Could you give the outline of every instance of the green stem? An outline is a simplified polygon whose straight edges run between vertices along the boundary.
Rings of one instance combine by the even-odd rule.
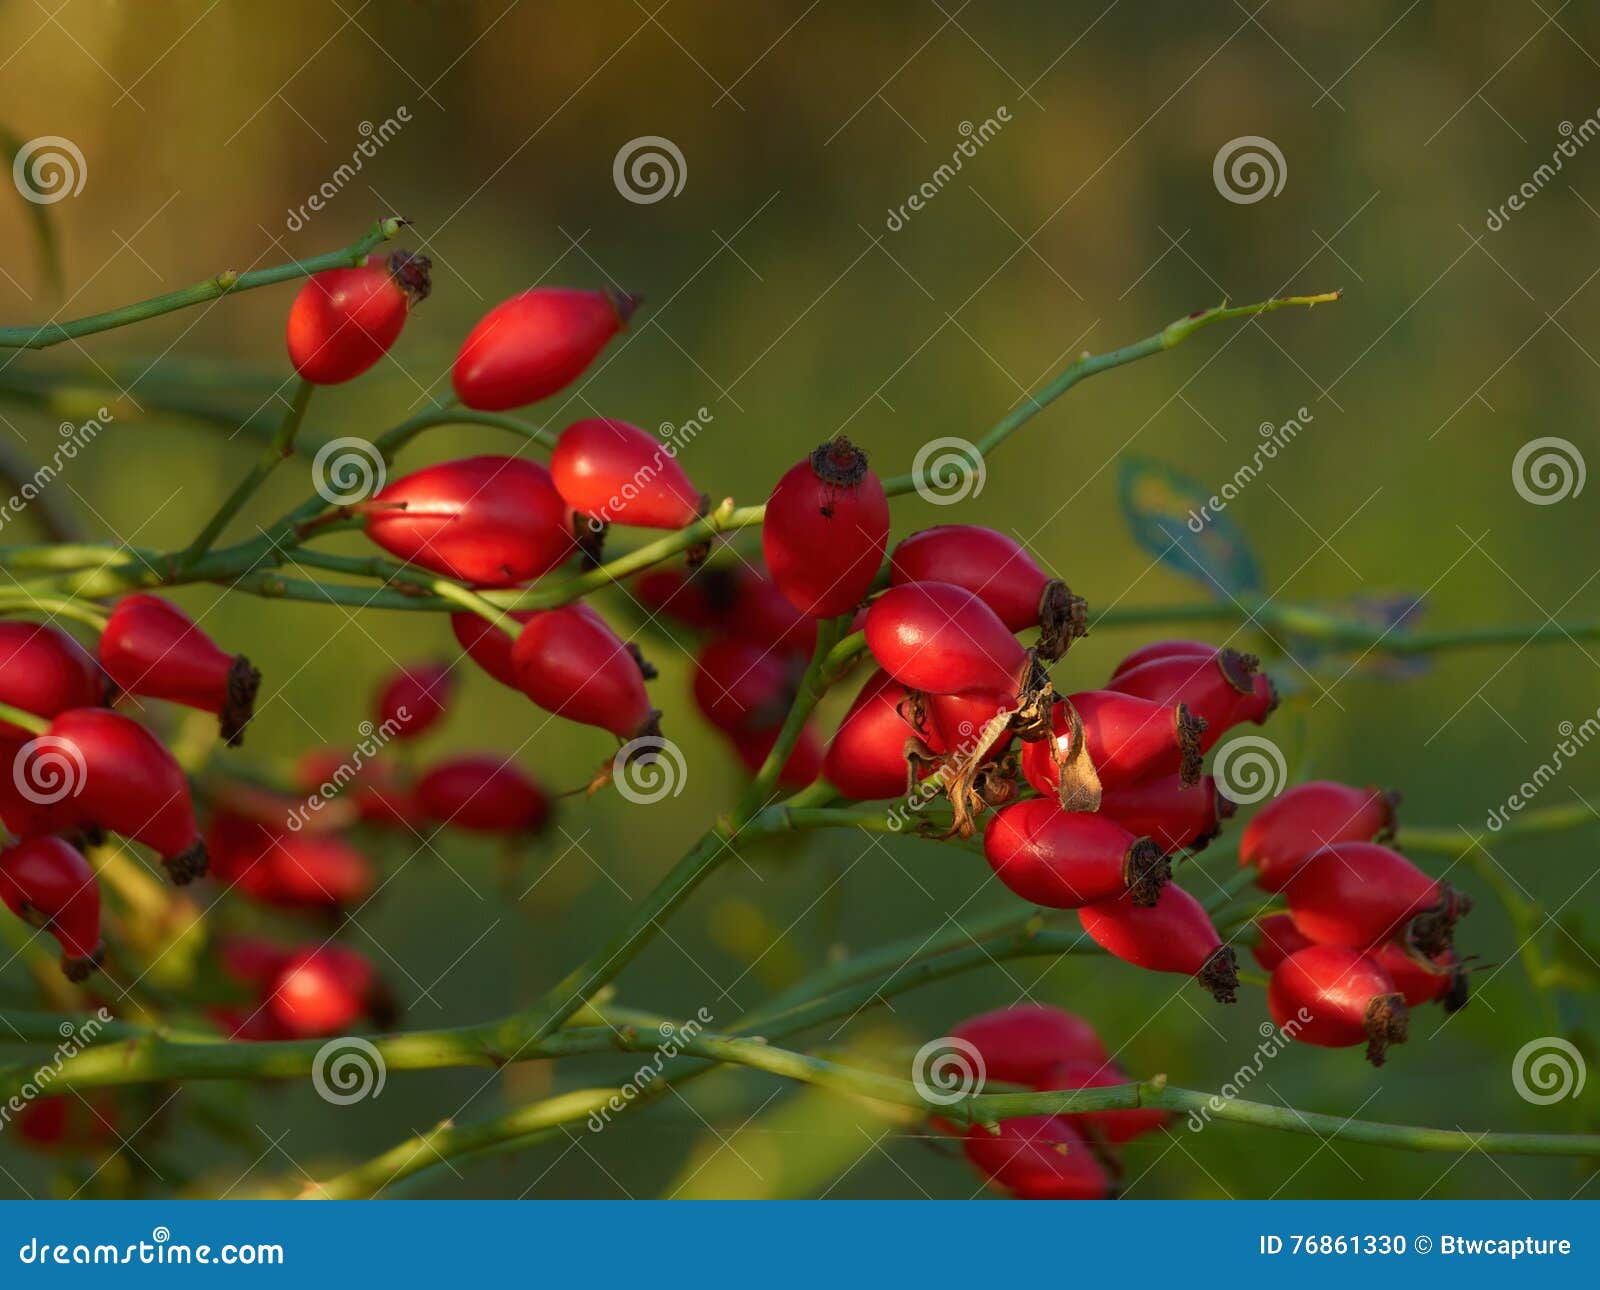
[[[406,221],[392,217],[378,222],[361,238],[346,248],[302,261],[241,273],[228,270],[195,285],[119,308],[67,322],[49,322],[34,326],[0,328],[0,348],[41,349],[71,340],[117,328],[211,301],[223,296],[309,276],[327,269],[360,265],[374,248],[395,235]]]
[[[6,703],[0,703],[0,721],[7,722],[29,731],[35,735],[43,735],[49,730],[50,722],[46,719]]]
[[[302,379],[297,382],[293,396],[274,436],[250,470],[186,549],[177,558],[176,577],[181,578],[206,554],[219,536],[272,472],[287,458],[293,455],[294,443],[315,387],[311,382]]]
[[[508,415],[475,411],[455,406],[439,406],[424,411],[379,436],[373,443],[386,461],[390,461],[417,435],[430,428],[451,425],[476,425],[502,429],[549,448],[555,447],[557,436],[543,427],[533,425]]]

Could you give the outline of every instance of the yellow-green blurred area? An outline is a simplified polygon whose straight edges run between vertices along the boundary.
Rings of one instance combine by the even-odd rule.
[[[710,495],[755,503],[804,451],[843,430],[889,475],[937,436],[974,437],[1082,350],[1106,351],[1219,301],[1344,288],[1343,302],[1207,331],[1175,351],[1091,380],[1035,419],[991,459],[982,491],[957,508],[896,499],[896,533],[960,518],[1012,532],[1098,612],[1206,599],[1132,540],[1118,506],[1118,463],[1153,458],[1216,490],[1253,456],[1262,427],[1307,414],[1304,431],[1227,506],[1283,602],[1402,592],[1426,596],[1425,627],[1591,620],[1600,614],[1594,488],[1535,506],[1513,488],[1513,458],[1529,439],[1557,435],[1593,456],[1600,353],[1600,145],[1581,145],[1496,232],[1485,222],[1600,105],[1600,15],[1581,5],[1044,3],[391,3],[12,0],[0,6],[0,125],[18,141],[61,135],[82,150],[81,193],[39,208],[0,188],[0,326],[76,317],[204,279],[346,246],[381,215],[406,215],[435,279],[388,362],[311,403],[306,440],[374,435],[449,392],[448,367],[467,328],[495,301],[537,283],[626,286],[647,304],[589,377],[529,415],[554,427],[597,413],[653,427],[711,414],[681,460]],[[688,655],[615,594],[599,605],[661,668],[652,689],[689,767],[682,795],[640,807],[609,793],[562,802],[557,826],[516,860],[456,834],[368,842],[389,881],[341,934],[376,959],[416,1027],[472,1022],[524,1006],[603,939],[744,783],[736,757],[692,712]],[[140,388],[176,388],[244,415],[288,394],[281,286],[37,352],[0,354],[0,386],[69,373],[87,401],[46,407],[0,398],[0,438],[38,460],[104,396],[115,419],[54,483],[94,537],[167,551],[185,545],[259,451],[260,439],[140,409]],[[968,1197],[981,1181],[907,1116],[748,1073],[719,1073],[605,1127],[429,1178],[427,1195]],[[620,1002],[728,1025],[773,992],[846,952],[976,919],[1012,900],[971,852],[849,830],[739,849],[620,978]],[[1298,692],[1269,728],[1297,777],[1322,776],[1403,789],[1407,823],[1477,828],[1600,703],[1594,639],[1452,651],[1401,684],[1344,660],[1312,678],[1280,662]],[[626,1081],[641,1059],[618,1055],[483,1071],[391,1073],[380,1099],[328,1106],[305,1084],[156,1088],[125,1097],[119,1127],[131,1145],[85,1191],[289,1192],[448,1118],[470,1123],[555,1091]],[[1595,1120],[1596,1073],[1577,1100],[1534,1106],[1513,1088],[1512,1058],[1527,1040],[1592,1023],[1593,1003],[1565,992],[1559,1018],[1529,985],[1519,940],[1477,870],[1450,873],[1479,903],[1459,939],[1477,961],[1474,1003],[1447,1023],[1430,1007],[1380,1072],[1353,1051],[1291,1046],[1241,1090],[1249,1098],[1397,1123],[1561,1133]],[[804,1041],[840,1059],[897,1062],[968,1014],[1028,998],[1089,1017],[1129,1071],[1211,1090],[1254,1061],[1266,1004],[1258,987],[1223,1009],[1195,988],[1103,958],[1020,959],[908,993]],[[242,762],[279,776],[308,745],[352,743],[388,667],[455,651],[444,617],[266,601],[207,587],[175,597],[267,676]],[[1132,1197],[1571,1196],[1587,1183],[1578,1162],[1406,1153],[1219,1123],[1193,1134],[1182,1123],[1126,1149]],[[557,720],[466,668],[452,720],[404,755],[418,766],[450,750],[506,749],[553,790],[582,786],[615,747],[609,736]],[[1565,921],[1596,922],[1594,829],[1491,847],[1494,872]],[[1226,200],[1212,178],[1218,150],[1243,135],[1270,138],[1287,165],[1281,193],[1250,204]],[[682,191],[649,204],[625,200],[612,176],[618,150],[643,135],[670,139],[685,160]],[[98,1163],[59,1169],[0,1132],[0,1192],[72,1192]],[[1092,688],[1126,650],[1170,628],[1099,630],[1056,669],[1062,690]],[[226,536],[240,541],[309,494],[306,460],[280,469]],[[419,438],[396,468],[520,446],[490,429],[442,429]],[[1536,805],[1566,805],[1595,789],[1600,753],[1589,749],[1543,786]],[[1600,970],[1570,932],[1546,923],[1535,948],[1577,978]],[[401,125],[317,211],[294,215],[389,120]],[[15,961],[0,974],[6,1006],[42,1006]],[[227,900],[213,915],[223,926],[291,927]],[[944,180],[933,175],[991,117],[1002,124]],[[1195,864],[1217,878],[1230,872],[1236,828]],[[59,289],[40,254],[35,215],[47,218],[61,270]],[[5,543],[40,540],[27,511],[5,525]],[[934,196],[890,219],[926,183]]]

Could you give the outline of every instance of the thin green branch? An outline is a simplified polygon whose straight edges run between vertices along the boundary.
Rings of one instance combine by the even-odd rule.
[[[302,261],[241,273],[228,270],[189,287],[105,312],[66,322],[48,322],[34,326],[0,328],[0,348],[42,349],[71,340],[117,328],[214,300],[220,297],[308,276],[324,270],[361,264],[375,247],[396,235],[406,221],[393,217],[378,222],[362,237],[348,247]]]

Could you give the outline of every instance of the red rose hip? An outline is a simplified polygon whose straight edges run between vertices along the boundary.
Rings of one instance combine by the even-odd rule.
[[[106,679],[99,665],[77,641],[56,626],[0,619],[0,702],[48,719],[69,709],[97,706],[106,701]],[[26,741],[32,737],[32,732],[0,720],[0,740]]]
[[[532,778],[497,754],[463,755],[438,763],[421,776],[414,792],[427,819],[473,832],[511,835],[538,832],[548,820],[550,813],[549,799]]]
[[[659,733],[659,711],[651,706],[639,661],[597,612],[580,603],[536,613],[524,624],[512,648],[512,660],[519,689],[541,708],[566,718],[608,730],[625,742]]]
[[[100,924],[100,894],[94,870],[78,850],[57,836],[25,840],[0,852],[0,898],[11,912],[28,924],[48,930],[62,948],[61,969],[71,981],[85,980],[105,956]]]
[[[984,852],[993,871],[1012,892],[1025,900],[1051,908],[1072,909],[1099,901],[1125,898],[1136,905],[1153,906],[1170,876],[1170,866],[1162,850],[1147,837],[1138,837],[1101,815],[1067,812],[1054,799],[1041,797],[1015,802],[1000,809],[989,822],[984,833]]]
[[[563,430],[551,455],[550,469],[556,488],[567,503],[588,521],[675,530],[696,520],[708,509],[709,499],[695,487],[675,457],[660,440],[637,427],[615,419],[595,417],[575,422]]]
[[[1155,906],[1144,908],[1125,900],[1113,900],[1080,908],[1079,921],[1088,935],[1111,954],[1145,969],[1194,976],[1219,1002],[1234,1003],[1238,984],[1233,948],[1223,945],[1210,918],[1194,896],[1170,883],[1162,888]]]
[[[313,275],[298,291],[288,316],[286,344],[294,368],[305,381],[320,385],[340,384],[364,373],[385,355],[400,335],[411,307],[425,299],[430,292],[429,258],[401,250],[387,257],[371,256],[364,265],[329,270]]]
[[[543,287],[526,291],[493,307],[469,333],[453,365],[452,380],[455,394],[467,407],[483,411],[501,411],[530,404],[557,392],[581,375],[606,345],[628,323],[640,299],[612,289],[595,291]]]
[[[916,582],[890,588],[875,600],[866,617],[865,631],[868,648],[883,669],[910,689],[941,695],[983,690],[1013,700],[1021,689],[1029,667],[1028,654],[990,607],[969,591],[945,582]]]
[[[838,616],[854,608],[868,593],[882,565],[889,529],[889,509],[881,483],[868,466],[866,454],[841,435],[821,446],[782,477],[767,503],[761,540],[766,564],[778,588],[801,612],[818,617]]]
[[[1294,1039],[1324,1047],[1347,1047],[1365,1043],[1367,1059],[1375,1066],[1383,1065],[1387,1046],[1406,1040],[1409,1016],[1407,1006],[1389,974],[1371,957],[1349,948],[1316,944],[1291,955],[1274,969],[1268,992],[1268,1009],[1279,1028]]]
[[[1323,848],[1304,862],[1284,889],[1296,928],[1317,943],[1363,949],[1393,938],[1427,956],[1450,949],[1455,923],[1471,909],[1471,900],[1447,884],[1426,874],[1401,855],[1376,843],[1346,842]]]
[[[1384,841],[1394,835],[1399,795],[1370,787],[1358,788],[1331,781],[1310,781],[1288,789],[1262,807],[1243,830],[1240,840],[1240,865],[1255,865],[1258,885],[1268,891],[1281,891],[1309,856],[1325,846],[1350,841]]]

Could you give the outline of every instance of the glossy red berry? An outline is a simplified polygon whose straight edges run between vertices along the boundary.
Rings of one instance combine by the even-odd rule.
[[[1453,1013],[1466,1005],[1469,997],[1469,985],[1467,973],[1453,949],[1442,951],[1424,963],[1397,944],[1388,942],[1369,953],[1391,977],[1410,1008],[1439,1000],[1447,1013]]]
[[[476,586],[506,588],[541,576],[572,555],[576,547],[566,507],[543,465],[516,457],[480,456],[437,464],[392,481],[362,506],[367,537],[400,560]]]
[[[106,678],[93,657],[67,633],[51,625],[8,620],[0,621],[0,702],[48,719],[68,709],[100,705],[106,700]],[[0,720],[0,740],[27,741],[33,733]]]
[[[1221,832],[1222,822],[1234,816],[1236,805],[1223,796],[1212,777],[1204,776],[1192,786],[1185,786],[1180,775],[1174,774],[1105,789],[1099,812],[1137,835],[1151,837],[1165,852],[1201,851]]]
[[[1176,774],[1184,787],[1197,784],[1202,761],[1199,742],[1205,726],[1181,704],[1165,704],[1114,691],[1088,691],[1068,696],[1082,723],[1085,748],[1105,789],[1115,788]],[[1021,762],[1026,779],[1039,793],[1050,795],[1059,791],[1059,758],[1071,757],[1071,715],[1060,701],[1052,706],[1053,739],[1024,744]]]
[[[595,291],[548,287],[529,290],[496,305],[471,329],[455,361],[451,375],[455,394],[469,409],[501,411],[530,404],[557,392],[577,378],[630,319],[639,302],[638,298],[610,289]]]
[[[779,774],[778,786],[791,790],[803,788],[812,783],[822,771],[824,749],[814,728],[808,724],[803,729]],[[773,749],[780,731],[775,727],[764,730],[739,731],[732,733],[731,740],[742,762],[751,773],[757,772]]]
[[[114,608],[99,643],[100,662],[114,683],[127,693],[166,700],[218,715],[222,737],[231,746],[237,746],[252,715],[261,675],[244,655],[228,655],[178,607],[159,596],[140,594],[122,598]]]
[[[1301,933],[1288,913],[1276,913],[1257,919],[1255,927],[1256,937],[1252,946],[1253,957],[1263,970],[1270,972],[1287,957],[1315,943],[1310,938]]]
[[[1170,1117],[1169,1113],[1156,1109],[1139,1108],[1063,1114],[1061,1117],[1085,1133],[1092,1133],[1102,1141],[1114,1145],[1120,1145],[1162,1127]],[[1127,1073],[1112,1060],[1075,1059],[1056,1064],[1036,1086],[1042,1090],[1072,1090],[1126,1085],[1131,1082]]]
[[[1231,649],[1220,649],[1205,657],[1167,657],[1151,659],[1131,670],[1120,673],[1107,688],[1166,704],[1183,703],[1191,713],[1208,723],[1201,737],[1202,752],[1209,749],[1234,725],[1249,718],[1242,708],[1247,701],[1253,705],[1259,665],[1257,658]]]
[[[1223,945],[1214,925],[1199,902],[1185,890],[1171,883],[1162,888],[1156,905],[1146,908],[1119,899],[1080,908],[1078,917],[1086,933],[1111,954],[1146,969],[1194,976],[1219,1002],[1234,1003],[1237,989],[1236,956],[1231,947]]]
[[[364,265],[328,270],[311,276],[296,294],[287,322],[287,347],[293,367],[304,380],[321,385],[339,384],[360,375],[379,361],[399,337],[411,307],[430,294],[429,258],[401,250],[387,257],[370,256]]]
[[[968,1129],[962,1145],[969,1161],[996,1185],[1020,1199],[1086,1200],[1110,1198],[1115,1192],[1115,1181],[1081,1135],[1063,1116],[1030,1116],[1001,1121],[994,1132],[980,1125]]]
[[[1449,885],[1424,873],[1403,856],[1379,844],[1346,841],[1321,849],[1304,862],[1284,889],[1290,913],[1298,929],[1319,944],[1363,949],[1394,937],[1426,956],[1450,949],[1456,921],[1471,910],[1471,901]]]
[[[1009,696],[979,691],[960,694],[927,694],[926,699],[928,742],[935,752],[941,755],[968,755],[981,741],[990,722],[1003,713],[1009,714],[1012,704]],[[983,760],[995,760],[1006,751],[1012,740],[1012,733],[1008,731],[988,747]]]
[[[1149,642],[1125,656],[1114,669],[1106,688],[1117,688],[1115,682],[1124,675],[1136,668],[1156,659],[1191,657],[1201,659],[1214,655],[1217,647],[1205,642],[1183,639],[1168,639]]]
[[[933,754],[913,724],[907,689],[882,670],[874,673],[856,696],[829,745],[823,766],[823,776],[841,795],[852,800],[866,801],[905,796],[914,775],[911,768],[932,760]]]
[[[292,831],[219,810],[212,818],[205,833],[211,874],[217,881],[263,904],[290,909],[338,909],[359,905],[376,887],[377,874],[367,857],[335,833]]]
[[[1040,654],[1051,661],[1062,656],[1072,641],[1086,632],[1084,601],[1072,595],[1065,583],[1050,578],[1015,540],[993,529],[968,525],[947,525],[922,530],[901,541],[890,555],[891,584],[936,581],[957,585],[980,597],[1013,633],[1037,626],[1043,628]]]
[[[550,813],[550,801],[536,782],[518,767],[496,754],[458,756],[439,763],[423,774],[416,784],[416,796],[427,817],[435,822],[475,832],[510,835],[537,832],[547,823]]]
[[[443,719],[454,695],[455,681],[448,663],[429,662],[405,666],[393,673],[378,690],[374,705],[375,724],[386,737],[412,739],[421,736]],[[504,640],[509,651],[511,637],[480,617],[479,621]]]
[[[370,1017],[382,1026],[392,1018],[393,1007],[370,960],[359,952],[334,942],[292,952],[275,975],[265,1000],[265,1010],[286,1035],[298,1038],[317,1038],[344,1033],[363,1017]]]
[[[1105,1064],[1110,1055],[1092,1025],[1081,1017],[1054,1006],[1030,1003],[1013,1005],[968,1018],[951,1031],[950,1038],[972,1046],[980,1055],[985,1080],[1040,1087],[1057,1064],[1078,1061]]]
[[[778,588],[800,611],[820,618],[848,613],[866,596],[882,565],[889,529],[889,508],[880,481],[867,464],[866,454],[841,435],[817,449],[781,477],[766,506],[762,536],[764,559]]]
[[[143,726],[117,713],[93,708],[70,710],[54,718],[46,734],[19,749],[12,770],[14,781],[41,802],[50,831],[96,825],[157,850],[174,884],[183,885],[206,871],[206,851],[198,835],[187,778],[170,752]]]
[[[1330,781],[1310,781],[1287,789],[1262,807],[1243,830],[1240,840],[1240,863],[1257,867],[1257,884],[1268,891],[1281,891],[1306,859],[1325,846],[1348,841],[1386,841],[1394,835],[1399,795],[1371,787],[1357,788]]]
[[[817,633],[817,619],[797,609],[771,579],[742,569],[736,581],[732,599],[719,619],[720,628],[725,633],[808,660],[814,649]]]
[[[1291,955],[1274,969],[1268,991],[1268,1009],[1279,1028],[1294,1039],[1324,1047],[1346,1047],[1366,1043],[1368,1060],[1375,1066],[1383,1065],[1387,1046],[1406,1040],[1409,1016],[1407,1006],[1389,974],[1371,957],[1353,949],[1316,944]]]
[[[598,417],[577,421],[563,430],[551,455],[550,467],[555,486],[568,504],[587,520],[649,528],[680,529],[700,517],[708,509],[709,499],[694,486],[669,445],[636,426],[615,419]]]
[[[1013,700],[1022,688],[1030,664],[1027,652],[990,608],[972,592],[945,582],[916,582],[890,588],[875,600],[867,615],[865,629],[867,645],[881,667],[910,689],[944,694],[983,690]]]
[[[1048,908],[1073,909],[1099,901],[1122,899],[1141,905],[1153,905],[1170,877],[1169,863],[1161,849],[1147,837],[1137,837],[1104,816],[1066,811],[1052,798],[1042,797],[1015,802],[1001,808],[990,820],[984,833],[984,852],[993,871],[1016,896]]]
[[[780,724],[791,705],[799,673],[793,657],[743,639],[723,637],[704,646],[697,659],[692,686],[693,697],[699,710],[711,724],[726,732],[770,730]]]
[[[533,614],[522,628],[512,647],[512,660],[518,687],[539,707],[568,719],[603,728],[625,741],[657,734],[660,712],[651,706],[640,662],[597,612],[580,603]]]
[[[463,612],[450,615],[451,628],[458,642],[469,656],[492,678],[513,689],[518,689],[512,658],[513,637],[477,613]],[[525,624],[539,611],[513,611],[506,615],[519,624]]]
[[[32,926],[48,930],[61,947],[61,968],[71,981],[86,980],[104,956],[100,924],[100,895],[95,873],[80,851],[58,837],[41,837],[23,841],[0,852],[0,898],[11,912]]]

